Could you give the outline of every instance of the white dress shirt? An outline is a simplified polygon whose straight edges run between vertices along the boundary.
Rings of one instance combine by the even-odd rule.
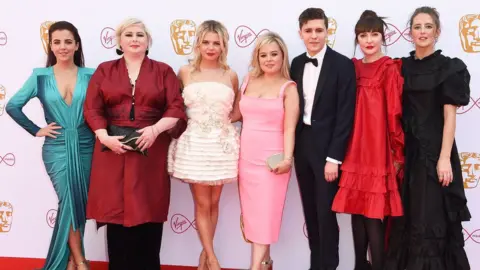
[[[310,62],[305,64],[304,68],[303,79],[303,97],[305,101],[304,111],[303,118],[303,123],[306,125],[311,125],[311,117],[313,106],[314,99],[318,81],[322,67],[323,62],[325,54],[327,49],[326,43],[322,50],[314,56],[311,56],[307,51],[307,57],[312,58],[316,58],[318,62],[318,66],[316,67]],[[331,158],[327,157],[326,160],[334,163],[341,164],[341,162]]]

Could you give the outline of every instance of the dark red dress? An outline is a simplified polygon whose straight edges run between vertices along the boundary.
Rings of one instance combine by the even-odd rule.
[[[354,126],[344,162],[341,166],[342,171],[338,190],[331,209],[336,212],[362,215],[369,218],[382,219],[386,216],[399,216],[403,214],[402,205],[399,193],[394,161],[403,164],[404,160],[403,148],[404,144],[404,136],[401,124],[401,117],[402,107],[401,102],[403,82],[400,71],[401,63],[386,56],[372,63],[363,63],[362,60],[353,59],[356,71],[357,93]]]
[[[134,226],[149,222],[163,222],[167,220],[170,197],[170,180],[167,170],[167,155],[171,134],[163,131],[148,150],[148,156],[144,156],[134,152],[118,155],[111,151],[102,152],[100,141],[96,140],[93,157],[87,208],[87,218],[94,219],[100,224],[107,223],[120,224],[124,226]],[[110,124],[121,126],[142,128],[154,124],[162,117],[171,117],[185,119],[184,102],[181,96],[179,82],[176,75],[170,66],[164,63],[158,62],[145,57],[136,82],[134,120],[130,119],[130,112],[132,100],[132,90],[124,58],[100,64],[90,80],[84,107],[84,113],[86,121],[92,130],[105,129]]]

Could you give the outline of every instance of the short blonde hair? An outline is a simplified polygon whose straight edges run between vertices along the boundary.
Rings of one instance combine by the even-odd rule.
[[[145,32],[147,36],[148,42],[148,47],[149,49],[152,45],[153,40],[150,32],[142,20],[135,18],[129,18],[120,23],[120,24],[116,29],[117,48],[120,49],[120,39],[122,34],[125,30],[127,28],[134,25],[140,26]]]
[[[268,32],[258,37],[255,47],[253,51],[250,66],[250,75],[254,77],[258,77],[264,74],[260,66],[259,59],[259,52],[262,46],[273,43],[277,43],[282,53],[283,57],[282,66],[280,71],[283,77],[290,80],[290,75],[289,71],[290,67],[288,52],[287,46],[281,37],[277,33],[273,32]]]
[[[220,44],[222,51],[220,55],[218,60],[220,67],[226,70],[230,69],[227,63],[229,35],[228,31],[225,26],[221,23],[217,21],[213,20],[207,20],[200,24],[197,31],[195,41],[194,50],[194,54],[193,58],[190,62],[194,69],[194,71],[198,71],[202,60],[201,54],[198,50],[204,39],[206,34],[210,32],[218,34],[220,40]]]

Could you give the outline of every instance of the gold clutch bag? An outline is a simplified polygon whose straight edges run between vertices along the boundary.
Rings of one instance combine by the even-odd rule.
[[[277,167],[277,165],[283,161],[284,159],[284,155],[283,153],[279,153],[277,154],[271,155],[271,156],[267,158],[266,162],[268,167],[272,170]]]

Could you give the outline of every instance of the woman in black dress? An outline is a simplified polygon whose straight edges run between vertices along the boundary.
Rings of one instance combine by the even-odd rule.
[[[470,75],[465,64],[459,58],[450,58],[442,55],[441,50],[435,50],[434,45],[440,33],[440,22],[438,12],[429,6],[416,9],[410,20],[410,28],[416,51],[411,52],[409,57],[402,59],[402,70],[405,81],[403,99],[403,115],[405,138],[405,177],[401,186],[401,191],[405,215],[400,218],[392,218],[393,224],[386,266],[386,270],[466,270],[470,268],[464,248],[461,222],[471,220],[463,185],[461,167],[455,141],[456,107],[468,105],[470,98]]]

